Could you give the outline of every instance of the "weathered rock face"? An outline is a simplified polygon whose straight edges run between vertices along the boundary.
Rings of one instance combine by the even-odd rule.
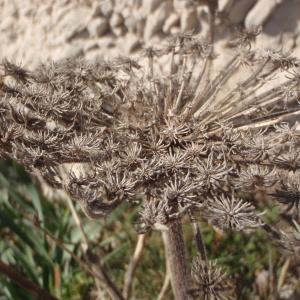
[[[145,25],[144,34],[144,38],[147,42],[154,34],[161,32],[165,21],[171,13],[171,5],[172,5],[170,1],[166,1],[162,3],[161,3],[159,7],[151,14],[147,17],[147,20]]]
[[[173,12],[166,20],[163,27],[163,32],[167,34],[169,34],[171,33],[171,29],[175,27],[179,27],[180,21],[180,16],[177,14]]]
[[[245,24],[246,28],[250,28],[254,26],[264,25],[268,19],[269,19],[276,8],[278,6],[282,3],[283,0],[276,0],[278,1],[270,0],[263,0],[256,3],[253,8],[247,16],[245,20]]]
[[[196,33],[199,30],[200,26],[200,21],[198,18],[197,9],[196,11],[195,7],[189,7],[191,8],[184,9],[181,15],[180,21],[181,27],[181,31],[184,32],[192,31]]]
[[[109,26],[108,21],[104,18],[99,18],[92,20],[88,25],[88,31],[91,37],[100,37],[104,35],[105,35],[108,30]]]
[[[227,9],[228,18],[232,23],[237,24],[243,21],[247,14],[250,8],[255,4],[256,0],[234,0],[234,1]]]
[[[23,64],[35,65],[40,61],[57,59],[67,56],[83,56],[91,58],[133,54],[143,47],[164,41],[170,35],[188,31],[205,35],[208,27],[208,12],[207,7],[198,5],[198,1],[166,0],[112,0],[98,1],[16,0],[0,0],[0,59],[7,57]],[[257,39],[260,46],[267,47],[271,44],[276,47],[280,41],[280,32],[287,48],[295,48],[296,52],[300,46],[300,0],[219,0],[219,11],[224,20],[218,21],[219,25],[216,29],[216,40],[221,40],[231,31],[240,26],[250,27],[259,25],[263,25],[263,34]]]
[[[147,15],[148,15],[154,12],[160,5],[162,1],[160,0],[143,0],[142,3],[142,10],[146,16]]]

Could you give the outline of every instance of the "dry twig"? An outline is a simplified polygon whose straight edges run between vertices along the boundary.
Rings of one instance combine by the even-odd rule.
[[[131,290],[132,284],[137,266],[140,260],[145,243],[145,238],[146,238],[145,234],[142,234],[138,236],[138,240],[135,249],[134,253],[129,263],[127,270],[125,274],[124,284],[123,293],[124,299],[129,299]]]

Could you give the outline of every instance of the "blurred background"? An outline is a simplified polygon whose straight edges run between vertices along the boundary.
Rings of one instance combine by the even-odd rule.
[[[121,288],[124,283],[124,275],[136,246],[138,236],[133,227],[138,213],[138,207],[121,206],[105,220],[90,221],[81,212],[79,206],[62,193],[50,189],[36,177],[29,176],[22,167],[11,161],[0,161],[0,259],[9,268],[59,299],[109,299],[102,289],[98,287],[96,277],[89,271],[91,264],[86,261],[85,252],[87,248],[98,257],[115,284]],[[140,53],[146,46],[155,46],[165,42],[173,35],[185,32],[191,32],[206,36],[208,29],[208,9],[201,1],[165,0],[0,0],[0,60],[5,58],[32,69],[39,63],[69,57],[81,57],[92,60],[111,58],[120,55],[129,55],[139,60],[143,59]],[[300,264],[281,255],[269,244],[266,235],[259,231],[254,234],[223,234],[203,225],[203,231],[209,256],[222,265],[235,280],[239,299],[300,299],[299,280],[292,271]],[[217,12],[215,41],[216,49],[216,68],[223,63],[224,55],[218,61],[218,54],[229,51],[228,41],[241,29],[262,25],[262,32],[256,41],[257,47],[281,49],[292,52],[300,58],[300,0],[219,0],[219,7]],[[162,287],[166,273],[163,243],[159,232],[153,232],[144,239],[141,257],[132,286],[131,299],[156,299]],[[20,300],[43,299],[31,296],[26,289],[21,288],[2,273],[0,267],[0,300]],[[191,230],[187,221],[184,228],[188,244],[190,259],[195,252]],[[270,211],[266,217],[272,222],[280,211],[270,206]],[[172,299],[170,285],[163,299]]]

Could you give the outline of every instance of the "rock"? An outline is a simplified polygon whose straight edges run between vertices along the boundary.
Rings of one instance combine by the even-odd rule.
[[[137,34],[140,37],[142,37],[144,32],[145,23],[146,21],[143,13],[141,8],[138,10],[132,10],[129,16],[125,16],[122,12],[122,14],[124,17],[124,23],[128,31],[129,32]]]
[[[130,33],[129,33],[124,37],[124,41],[122,40],[120,44],[120,45],[124,50],[126,54],[129,54],[138,49],[140,45],[140,42],[138,38],[134,34]]]
[[[5,17],[2,21],[1,19],[0,26],[0,31],[8,31],[12,29],[13,27],[14,29],[14,24],[16,23],[15,20],[16,19],[10,16]]]
[[[120,27],[116,27],[112,28],[112,31],[115,36],[119,37],[124,35],[127,31],[126,27],[124,26],[118,26]]]
[[[82,7],[70,7],[66,7],[66,8],[60,12],[59,16],[53,17],[52,23],[53,27],[51,31],[51,36],[55,39],[70,41],[78,37],[82,38],[82,35],[87,33],[86,27],[88,23],[89,10]]]
[[[84,51],[82,46],[78,44],[71,44],[67,45],[66,49],[63,50],[65,51],[61,51],[61,48],[57,53],[57,58],[60,59],[67,57],[70,58],[75,58],[80,57],[84,55]]]
[[[59,28],[68,26],[77,19],[77,23],[78,21],[80,22],[84,19],[86,19],[86,15],[84,15],[89,13],[89,10],[82,9],[79,7],[73,4],[68,5],[64,6],[59,5],[59,3],[53,3],[51,19],[53,26]],[[77,26],[75,22],[74,26]]]
[[[51,5],[47,5],[39,7],[38,12],[37,10],[37,15],[44,17],[45,16],[51,16],[53,9]]]
[[[178,14],[174,13],[172,13],[167,19],[164,24],[163,27],[163,32],[166,33],[170,33],[172,27],[180,25],[179,24],[180,18]]]
[[[107,20],[103,18],[96,18],[98,19],[93,19],[88,25],[88,31],[91,37],[98,37],[102,36],[107,32],[109,28]]]
[[[277,36],[268,35],[264,32],[263,32],[257,36],[256,39],[255,46],[260,49],[265,49],[272,48],[277,49],[275,48],[280,47],[280,36],[276,35]]]
[[[126,7],[121,13],[123,18],[125,27],[126,27],[129,32],[134,33],[136,31],[136,27],[137,21],[136,16],[134,10],[133,10],[128,7]]]
[[[112,14],[114,9],[114,5],[112,0],[107,0],[103,1],[100,1],[100,5],[101,13],[102,16],[108,19],[109,18],[110,18]]]
[[[97,43],[99,47],[100,48],[102,49],[115,47],[116,45],[114,36],[112,34],[110,35],[106,35],[98,39],[97,38]]]
[[[173,5],[174,9],[177,13],[181,14],[182,10],[190,8],[192,6],[194,6],[194,2],[190,1],[174,0],[173,1]]]
[[[264,31],[271,35],[279,35],[283,32],[294,32],[299,34],[300,30],[300,20],[299,16],[300,6],[300,0],[289,0],[287,1],[283,1],[282,3],[276,10],[266,23],[264,27]]]
[[[191,9],[187,9],[183,10],[183,11],[180,18],[181,31],[183,32],[194,31],[192,32],[197,32],[199,28],[200,24],[199,20],[198,19],[197,10],[192,8]]]
[[[248,14],[245,20],[245,27],[248,28],[255,27],[260,25],[264,25],[264,24],[275,10],[276,9],[278,5],[282,3],[282,0],[259,0],[254,6]]]
[[[224,12],[228,12],[234,1],[235,0],[219,0],[219,11]]]
[[[114,13],[110,19],[109,23],[112,28],[121,26],[124,23],[124,19],[122,15],[118,13]]]
[[[83,46],[84,50],[84,52],[91,51],[97,49],[99,49],[99,45],[96,39],[94,40],[89,40],[85,42]]]
[[[28,4],[23,7],[22,8],[20,11],[20,16],[27,17],[25,18],[30,18],[34,17],[34,16],[36,12],[36,10],[29,4]]]
[[[284,32],[281,37],[282,44],[282,48],[284,52],[292,52],[295,47],[297,44],[297,42],[295,34],[290,32]],[[299,56],[298,57],[299,59]]]
[[[178,35],[180,32],[180,28],[176,26],[177,27],[172,27],[170,31],[170,34],[174,36],[174,35]]]
[[[161,31],[164,23],[166,19],[170,14],[172,9],[172,3],[168,1],[167,2],[163,2],[153,13],[149,15],[146,21],[144,32],[144,38],[145,40],[149,40],[153,35]]]
[[[94,18],[101,16],[102,16],[102,10],[101,8],[103,4],[97,3],[98,2],[93,2],[92,8],[91,17]]]
[[[231,7],[228,12],[228,17],[231,22],[235,24],[242,22],[247,14],[249,10],[254,4],[257,1],[255,0],[235,0],[234,4]]]
[[[119,39],[118,38],[117,48],[121,49],[121,53],[124,54],[129,54],[133,52],[139,48],[141,44],[140,41],[135,34],[129,33],[128,32],[125,36]]]
[[[87,39],[89,37],[89,33],[86,27],[81,27],[83,28],[78,28],[78,30],[73,32],[72,35],[67,36],[66,41],[69,42],[75,39]]]
[[[7,17],[9,16],[13,18],[19,18],[19,11],[15,2],[16,1],[6,1],[5,5],[3,4],[2,3],[1,11],[3,14],[3,16]]]
[[[297,49],[298,47],[299,49],[298,48],[299,58],[300,56],[300,34],[299,34],[296,40]]]
[[[142,9],[145,16],[147,16],[156,10],[160,5],[162,1],[163,0],[143,0],[142,5]]]
[[[73,57],[73,58],[82,56],[84,55],[83,46],[79,45],[75,45],[71,47],[70,48],[66,55],[68,57]]]
[[[119,12],[122,16],[124,20],[126,20],[133,16],[135,11],[136,10],[131,9],[133,8],[127,7],[125,8],[120,12]]]

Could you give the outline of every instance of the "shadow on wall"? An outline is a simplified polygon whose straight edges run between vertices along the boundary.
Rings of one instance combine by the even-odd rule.
[[[274,36],[284,32],[289,32],[293,33],[300,34],[300,0],[285,0],[278,8],[274,13],[272,17],[271,21],[267,22],[264,28],[264,33]]]

